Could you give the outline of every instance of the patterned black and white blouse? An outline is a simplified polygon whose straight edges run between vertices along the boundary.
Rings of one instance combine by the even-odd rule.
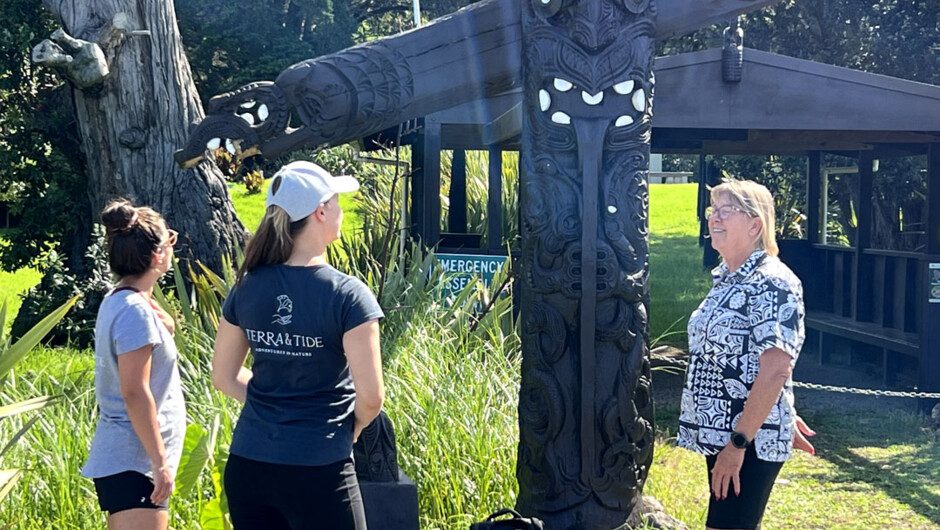
[[[795,364],[805,337],[802,285],[794,273],[778,259],[758,249],[732,274],[724,263],[713,270],[714,285],[700,306],[691,315],[688,326],[690,361],[682,394],[678,438],[678,446],[706,455],[715,455],[728,444],[759,369],[759,356],[770,347],[777,347],[791,356],[791,367]],[[788,379],[776,403],[754,438],[757,456],[764,461],[783,462],[791,456],[795,421],[793,403],[792,380]]]

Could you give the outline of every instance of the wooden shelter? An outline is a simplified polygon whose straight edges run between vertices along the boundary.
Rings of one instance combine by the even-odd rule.
[[[876,349],[882,356],[885,382],[892,385],[899,358],[913,359],[918,367],[920,391],[940,391],[940,380],[930,375],[940,373],[940,303],[930,303],[930,263],[940,264],[940,87],[748,49],[743,50],[742,80],[728,83],[722,79],[722,49],[712,49],[656,59],[656,94],[651,151],[660,153],[713,154],[795,155],[807,158],[807,239],[781,241],[781,256],[803,280],[807,307],[808,344],[818,346],[821,360],[826,360],[836,341],[847,341],[862,349]],[[460,212],[465,210],[463,151],[486,150],[493,154],[518,149],[522,125],[522,90],[514,90],[425,116],[422,126],[403,138],[413,146],[412,233],[444,251],[502,254],[500,208],[501,179],[499,163],[491,163],[489,178],[488,229],[492,235],[483,246],[478,235],[467,234]],[[925,247],[915,252],[888,251],[871,248],[873,162],[880,159],[914,155],[927,155],[928,181]],[[826,152],[855,158],[858,170],[857,244],[851,247],[825,244],[825,171],[820,162]],[[449,231],[440,232],[440,150],[454,149]],[[364,147],[393,142],[397,129],[375,134],[363,140]]]

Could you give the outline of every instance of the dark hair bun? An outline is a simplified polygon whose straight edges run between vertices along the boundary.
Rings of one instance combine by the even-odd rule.
[[[102,222],[109,231],[123,231],[131,228],[137,216],[137,210],[127,199],[120,199],[109,202],[105,207],[101,214],[101,218]]]

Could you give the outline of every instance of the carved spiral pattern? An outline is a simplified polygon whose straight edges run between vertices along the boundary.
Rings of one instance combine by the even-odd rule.
[[[519,510],[545,518],[553,528],[618,526],[628,516],[641,492],[652,459],[653,425],[645,299],[648,293],[648,171],[653,85],[652,75],[654,6],[650,0],[567,0],[545,10],[536,2],[523,4],[524,104],[522,150],[522,248],[524,275],[522,306],[523,317],[523,369],[520,395]],[[586,276],[585,263],[596,270]]]

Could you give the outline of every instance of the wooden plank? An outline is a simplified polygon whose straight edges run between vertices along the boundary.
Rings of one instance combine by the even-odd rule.
[[[483,137],[484,144],[493,145],[503,143],[519,136],[522,130],[522,104],[520,102],[492,121],[484,126]]]
[[[467,176],[466,151],[457,149],[453,151],[451,178],[449,194],[449,203],[448,228],[451,233],[467,233]]]
[[[856,211],[857,229],[853,275],[854,283],[851,296],[853,309],[852,314],[859,322],[872,322],[872,298],[873,258],[863,252],[871,246],[873,199],[873,181],[874,175],[872,154],[866,150],[858,154],[858,177],[857,181],[859,202],[855,207]]]
[[[487,211],[488,220],[487,231],[487,247],[492,250],[502,249],[502,151],[497,148],[490,148],[489,153]]]
[[[419,135],[419,141],[414,144],[412,151],[412,185],[411,190],[412,234],[414,238],[421,241],[430,249],[436,245],[440,236],[441,212],[440,193],[441,189],[440,174],[440,143],[441,139],[440,124],[426,121],[423,132]]]
[[[807,218],[807,238],[813,243],[825,243],[825,235],[820,228],[826,226],[825,220],[821,219],[822,182],[821,181],[821,154],[817,151],[811,151],[807,157],[807,203],[808,207]]]
[[[928,172],[927,213],[926,217],[928,238],[926,252],[928,259],[920,262],[920,272],[916,287],[920,292],[922,322],[921,343],[921,357],[919,371],[919,388],[926,391],[935,392],[940,391],[940,355],[940,303],[930,303],[927,294],[928,272],[927,263],[940,263],[940,142],[929,145],[928,154]],[[925,408],[931,406],[932,402],[921,403]]]
[[[830,313],[810,311],[805,318],[806,327],[826,333],[882,348],[886,348],[892,351],[917,358],[921,353],[919,335],[915,333],[908,333],[893,329],[885,328],[869,323],[859,322],[847,317],[842,317]]]
[[[888,284],[887,279],[886,262],[887,258],[884,256],[874,256],[869,258],[872,262],[872,275],[869,281],[869,285],[872,291],[871,298],[871,321],[879,326],[890,327],[890,322],[885,323],[886,284]]]

